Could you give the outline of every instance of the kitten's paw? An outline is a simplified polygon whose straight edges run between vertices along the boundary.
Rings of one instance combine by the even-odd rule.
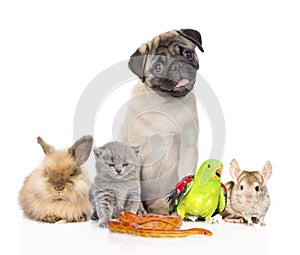
[[[94,211],[91,216],[91,220],[98,220],[99,218],[96,211]]]
[[[140,202],[139,207],[137,211],[137,213],[138,215],[147,214],[147,211],[145,210],[143,205],[142,202]]]
[[[108,222],[104,221],[106,222],[104,222],[100,220],[98,222],[98,226],[101,228],[108,228]]]

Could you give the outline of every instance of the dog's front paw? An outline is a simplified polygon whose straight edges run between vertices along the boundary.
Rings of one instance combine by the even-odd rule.
[[[147,214],[147,212],[144,207],[142,202],[140,202],[139,207],[137,211],[137,213],[138,215]]]

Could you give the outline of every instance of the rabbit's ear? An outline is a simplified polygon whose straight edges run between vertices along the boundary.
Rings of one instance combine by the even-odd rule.
[[[92,148],[93,143],[93,139],[92,136],[83,136],[83,137],[76,141],[73,145],[69,150],[69,153],[76,159],[79,164],[80,165],[82,165],[84,163],[85,163],[89,156]]]
[[[238,162],[234,159],[230,162],[230,173],[236,184],[237,182],[237,180],[240,175],[242,172],[242,171],[239,166]]]
[[[37,141],[41,146],[45,154],[50,154],[54,152],[55,150],[56,149],[52,146],[46,143],[41,137],[37,137]]]
[[[272,165],[270,161],[267,161],[263,167],[263,168],[260,172],[260,173],[263,177],[265,183],[268,180],[272,173]]]

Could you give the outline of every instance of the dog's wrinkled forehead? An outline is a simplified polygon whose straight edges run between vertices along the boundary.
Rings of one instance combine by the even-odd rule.
[[[193,49],[197,46],[191,39],[188,39],[181,34],[177,31],[175,30],[171,30],[171,31],[161,34],[155,37],[151,40],[145,43],[139,48],[139,52],[140,54],[159,55],[171,56],[177,54],[179,53],[175,51],[177,47],[175,46],[184,46],[188,48]]]

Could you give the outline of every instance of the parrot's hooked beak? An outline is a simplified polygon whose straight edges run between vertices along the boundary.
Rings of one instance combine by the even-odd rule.
[[[218,178],[221,178],[222,174],[222,167],[218,167],[220,168],[217,168],[215,173]]]

